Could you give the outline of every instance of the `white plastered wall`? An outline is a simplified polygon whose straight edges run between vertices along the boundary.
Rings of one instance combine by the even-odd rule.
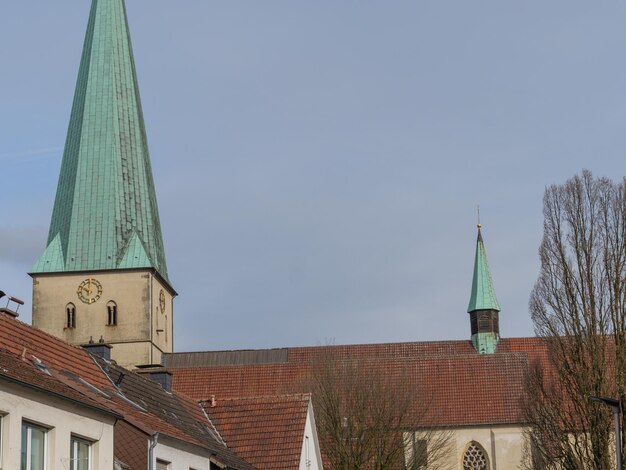
[[[21,437],[21,428],[23,419],[48,429],[46,436],[47,445],[46,458],[47,470],[70,470],[70,441],[72,435],[92,441],[92,470],[109,470],[113,469],[114,449],[114,417],[101,414],[78,405],[34,390],[0,380],[0,412],[3,416],[2,421],[2,444],[1,451],[2,457],[0,468],[4,470],[20,469]]]
[[[299,470],[322,470],[323,466],[315,424],[312,404],[309,402],[308,410],[305,427]]]
[[[157,445],[154,450],[154,468],[156,468],[156,459],[170,463],[168,470],[210,470],[210,460],[208,456],[204,455],[205,451],[198,449],[197,453],[192,450],[193,446],[186,445],[177,441],[169,439],[162,435],[158,440]]]
[[[444,458],[437,462],[436,468],[454,470],[462,470],[464,453],[472,442],[479,444],[485,452],[489,461],[489,470],[511,470],[521,468],[525,443],[525,427],[521,426],[497,425],[493,426],[471,426],[442,431],[450,435]],[[417,440],[421,437],[419,431],[416,435]],[[407,449],[407,456],[410,456],[410,449]]]

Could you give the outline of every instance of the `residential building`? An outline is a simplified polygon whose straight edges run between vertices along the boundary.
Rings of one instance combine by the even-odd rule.
[[[0,468],[15,469],[42,470],[54,468],[108,470],[114,467],[114,427],[119,415],[112,409],[79,392],[67,383],[72,379],[51,372],[31,350],[25,349],[18,355],[0,349]]]
[[[167,463],[166,470],[206,470],[226,467],[239,470],[250,470],[254,468],[230,450],[206,416],[198,402],[168,389],[167,384],[155,377],[146,377],[122,367],[110,360],[111,346],[104,343],[91,343],[78,348],[20,321],[3,311],[0,315],[0,404],[2,468],[33,470],[67,469],[74,470],[112,470],[115,461],[116,468],[139,470],[159,468],[157,462]]]

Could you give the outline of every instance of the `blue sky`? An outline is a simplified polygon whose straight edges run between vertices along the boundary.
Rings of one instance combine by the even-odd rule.
[[[475,245],[476,205],[480,203],[484,236],[499,302],[501,333],[505,336],[532,335],[527,299],[538,273],[543,189],[587,168],[599,175],[620,179],[626,170],[626,4],[619,2],[547,1],[276,1],[126,0],[128,10],[171,279],[179,294],[175,308],[176,350],[225,349],[344,343],[453,339],[469,338],[468,302]],[[51,2],[24,0],[0,5],[0,164],[2,168],[0,243],[0,288],[28,301],[21,318],[30,322],[31,283],[27,273],[44,249],[90,3],[86,0]]]

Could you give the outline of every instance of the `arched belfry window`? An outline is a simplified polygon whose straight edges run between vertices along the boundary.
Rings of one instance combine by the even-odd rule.
[[[489,470],[489,466],[487,454],[481,445],[476,442],[472,441],[468,446],[463,456],[463,470]]]
[[[73,303],[69,303],[66,307],[66,328],[70,328],[71,329],[76,328],[76,309],[74,304]]]
[[[109,326],[113,326],[117,325],[117,304],[113,301],[109,301],[107,304],[107,325]]]

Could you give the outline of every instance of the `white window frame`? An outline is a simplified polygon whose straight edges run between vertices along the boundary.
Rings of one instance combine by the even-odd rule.
[[[4,426],[4,414],[0,414],[0,469],[2,469],[3,455],[4,445],[3,447]]]
[[[156,464],[157,470],[159,465],[159,464],[164,465],[165,465],[166,470],[170,470],[171,466],[171,462],[166,461],[162,459],[157,458],[156,460]]]
[[[92,460],[93,450],[93,441],[77,436],[72,434],[70,442],[70,470],[75,470],[75,466],[74,457],[77,453],[79,443],[86,444],[88,447],[88,470],[92,470],[92,466],[93,458]]]
[[[32,430],[35,429],[43,432],[44,439],[43,462],[43,470],[48,470],[48,433],[49,429],[40,425],[34,423],[26,420],[22,420],[21,427],[22,429],[25,425],[27,430],[26,443],[26,470],[30,470],[32,462],[31,461],[31,451],[30,453],[31,444]],[[20,452],[22,448],[25,442],[21,442]]]

